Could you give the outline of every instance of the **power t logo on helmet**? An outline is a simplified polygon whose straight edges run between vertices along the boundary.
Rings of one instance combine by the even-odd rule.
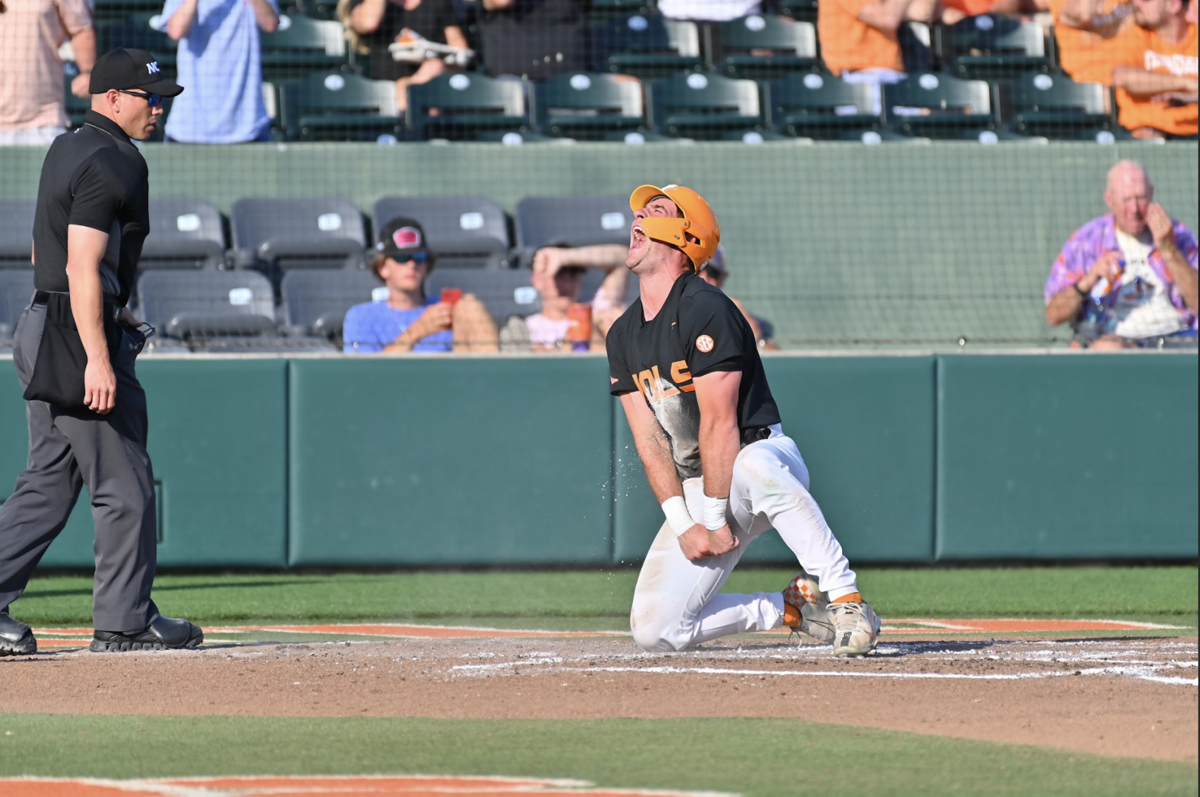
[[[645,207],[656,198],[664,196],[676,204],[683,218],[647,217],[641,221],[641,229],[648,238],[679,248],[692,260],[693,270],[697,271],[712,257],[720,241],[720,228],[717,218],[708,203],[697,193],[689,188],[671,184],[660,188],[652,185],[643,185],[634,190],[630,198],[630,208],[635,212]]]

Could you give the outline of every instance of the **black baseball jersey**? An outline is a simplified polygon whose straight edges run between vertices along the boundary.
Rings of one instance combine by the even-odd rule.
[[[109,233],[108,249],[99,265],[103,292],[119,306],[126,305],[133,287],[137,264],[144,240],[149,231],[148,172],[145,160],[121,128],[113,121],[93,111],[88,111],[79,130],[57,137],[49,149],[42,169],[33,229],[36,289],[45,291],[68,292],[69,284],[66,272],[68,225],[80,225]]]
[[[660,312],[651,321],[645,321],[640,297],[612,326],[606,339],[612,395],[640,391],[671,441],[673,455],[681,480],[702,475],[699,447],[700,414],[693,379],[712,372],[738,371],[742,373],[738,399],[739,428],[746,430],[780,423],[779,412],[769,389],[754,335],[743,315],[726,295],[691,272],[677,279]]]

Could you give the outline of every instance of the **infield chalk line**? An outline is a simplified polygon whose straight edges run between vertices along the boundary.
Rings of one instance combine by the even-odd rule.
[[[1029,680],[1088,675],[1118,675],[1173,685],[1200,686],[1200,679],[1156,675],[1157,671],[1171,667],[1195,667],[1193,663],[1174,663],[1160,667],[1116,667],[1086,668],[1069,671],[1032,672],[1009,674],[921,673],[898,673],[774,670],[757,670],[703,667],[690,668],[670,666],[624,667],[607,666],[581,667],[568,666],[548,668],[555,672],[596,672],[666,674],[672,675],[685,674],[755,676],[843,677],[852,678],[968,680],[1001,681]],[[457,665],[450,670],[479,675],[513,668],[556,663],[549,659],[535,659],[503,664]]]

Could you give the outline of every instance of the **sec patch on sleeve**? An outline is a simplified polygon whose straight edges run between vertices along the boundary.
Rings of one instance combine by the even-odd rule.
[[[715,344],[713,338],[706,334],[698,336],[695,343],[697,349],[702,352],[707,353],[713,350]]]

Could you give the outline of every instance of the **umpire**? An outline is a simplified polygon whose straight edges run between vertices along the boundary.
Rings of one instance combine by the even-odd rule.
[[[94,638],[89,649],[97,652],[194,647],[204,640],[201,629],[187,620],[162,617],[150,597],[156,564],[156,509],[153,472],[146,448],[148,423],[146,396],[135,375],[135,359],[151,329],[139,323],[126,306],[149,225],[147,164],[131,140],[147,140],[163,112],[162,97],[177,95],[184,89],[161,76],[155,57],[142,50],[116,49],[97,59],[90,77],[91,108],[79,129],[55,139],[42,168],[33,232],[36,293],[19,321],[13,342],[14,363],[27,400],[29,459],[12,495],[0,509],[0,656],[36,653],[37,645],[30,627],[10,617],[7,606],[21,595],[42,555],[64,527],[84,483],[89,487],[95,525]]]

